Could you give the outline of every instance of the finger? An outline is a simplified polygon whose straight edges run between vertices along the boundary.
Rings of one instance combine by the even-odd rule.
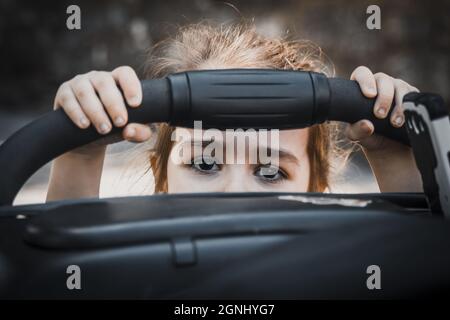
[[[70,83],[72,89],[80,105],[84,112],[90,120],[95,126],[98,132],[102,134],[106,134],[110,131],[112,126],[103,106],[100,101],[89,79],[85,76],[76,76]]]
[[[361,120],[353,124],[348,125],[345,131],[346,135],[350,140],[355,141],[360,141],[371,136],[372,135],[374,131],[374,127],[372,123],[368,120]]]
[[[409,85],[410,91],[411,92],[419,92],[421,91],[417,88],[413,86]]]
[[[97,92],[103,105],[113,122],[115,126],[120,127],[124,126],[128,119],[127,112],[123,98],[123,97],[115,81],[112,76],[109,72],[96,72],[90,75],[90,80],[94,88]]]
[[[403,125],[404,121],[404,114],[402,104],[404,95],[411,91],[410,87],[407,83],[402,80],[398,79],[394,79],[395,89],[395,106],[390,118],[391,124],[395,127],[400,127]]]
[[[136,107],[140,105],[142,101],[142,92],[141,83],[138,78],[134,70],[130,67],[126,66],[121,66],[123,67],[119,67],[112,71],[112,75],[115,80],[119,85],[122,90],[126,100],[130,107]]]
[[[375,97],[377,94],[376,80],[371,70],[364,66],[360,66],[355,69],[351,75],[350,79],[356,81],[359,85],[364,96],[371,98]]]
[[[389,76],[383,73],[376,73],[375,77],[377,88],[378,93],[376,101],[374,105],[374,115],[378,118],[382,119],[386,117],[389,112],[394,99],[395,90],[394,85],[394,80]]]
[[[64,82],[59,88],[56,95],[54,103],[54,109],[62,108],[69,118],[79,127],[83,129],[87,128],[90,124],[90,122],[83,111],[76,98],[69,84]]]
[[[127,125],[123,131],[123,138],[128,141],[133,142],[143,142],[149,139],[151,135],[151,131],[149,126],[141,124],[133,123]]]

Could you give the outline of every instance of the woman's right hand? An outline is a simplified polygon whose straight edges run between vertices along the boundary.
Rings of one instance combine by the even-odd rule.
[[[142,101],[142,90],[140,81],[132,68],[128,67],[119,67],[111,72],[97,71],[92,71],[83,75],[79,75],[61,85],[56,94],[54,105],[55,109],[62,108],[73,122],[81,129],[85,129],[93,125],[99,133],[104,135],[110,132],[113,125],[122,128],[122,137],[126,140],[136,142],[143,142],[150,138],[151,131],[147,125],[132,123],[128,125],[128,116],[125,101],[132,108],[138,107]],[[75,198],[98,197],[99,195],[101,177],[106,148],[107,144],[118,139],[108,137],[78,148],[58,157],[53,163],[48,188],[47,201]]]
[[[122,66],[115,69],[111,72],[103,71],[92,71],[85,74],[79,75],[64,83],[60,86],[57,92],[54,103],[54,109],[62,108],[72,121],[81,129],[85,129],[93,125],[99,133],[104,135],[110,132],[113,126],[119,127],[123,128],[122,133],[123,139],[133,142],[142,142],[149,139],[151,133],[150,128],[146,125],[134,123],[128,124],[128,116],[125,101],[129,106],[134,108],[139,107],[142,101],[142,91],[141,84],[134,70],[128,66]],[[100,147],[104,147],[107,142],[102,143],[94,143],[88,147],[89,150],[96,149]]]

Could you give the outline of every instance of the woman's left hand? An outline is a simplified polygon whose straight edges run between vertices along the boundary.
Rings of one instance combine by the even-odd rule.
[[[350,78],[358,83],[364,96],[368,98],[376,98],[373,111],[375,116],[380,119],[385,119],[388,115],[391,109],[391,104],[393,109],[389,117],[389,120],[392,126],[397,128],[403,126],[405,119],[402,107],[403,96],[412,91],[418,92],[419,90],[401,79],[397,79],[381,72],[373,74],[371,70],[364,66],[359,66],[353,72]],[[348,126],[346,133],[348,138],[354,141],[358,141],[364,148],[369,150],[383,149],[386,145],[387,138],[374,134],[374,127],[371,121],[367,120],[362,120]]]
[[[348,126],[346,130],[346,134],[349,139],[358,142],[362,147],[365,154],[368,159],[379,185],[381,191],[401,191],[405,192],[422,191],[422,185],[420,174],[417,169],[411,148],[377,134],[374,134],[374,126],[371,121],[366,119],[357,122]],[[403,96],[412,91],[420,91],[401,79],[394,78],[384,73],[377,73],[373,74],[370,69],[364,66],[360,66],[355,69],[351,75],[351,79],[356,81],[359,85],[364,96],[371,98],[376,98],[373,111],[375,116],[380,119],[385,119],[389,114],[389,118],[385,120],[390,122],[392,126],[397,128],[402,127],[405,121],[404,113],[402,107]],[[393,109],[390,115],[391,107]]]

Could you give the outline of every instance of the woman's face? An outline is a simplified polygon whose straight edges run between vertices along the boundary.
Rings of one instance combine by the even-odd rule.
[[[212,142],[211,137],[200,134],[195,135],[194,130],[177,128],[174,133],[177,139],[173,146],[168,164],[168,193],[216,192],[259,192],[263,191],[288,192],[306,192],[308,188],[310,167],[307,151],[308,129],[283,130],[276,133],[271,132],[266,136],[254,135],[245,142],[245,132],[238,132],[226,133],[222,131],[217,131]]]

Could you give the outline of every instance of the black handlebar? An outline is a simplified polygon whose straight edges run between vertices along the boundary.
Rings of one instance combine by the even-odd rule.
[[[202,120],[202,127],[222,129],[231,128],[277,128],[282,129],[306,127],[329,120],[353,123],[362,119],[372,120],[375,127],[375,132],[408,145],[408,138],[405,128],[394,128],[389,122],[389,116],[384,120],[376,119],[373,113],[374,100],[365,98],[356,82],[337,78],[328,78],[321,73],[262,69],[229,69],[223,70],[191,71],[170,75],[166,78],[142,81],[143,93],[142,107],[128,109],[130,122],[145,123],[167,122],[174,126],[193,127],[194,120]],[[0,167],[2,171],[0,182],[0,205],[12,204],[14,198],[27,179],[42,166],[63,153],[103,137],[92,127],[82,130],[75,126],[61,109],[44,115],[18,131],[0,146]],[[109,134],[117,133],[120,128],[114,128]]]

